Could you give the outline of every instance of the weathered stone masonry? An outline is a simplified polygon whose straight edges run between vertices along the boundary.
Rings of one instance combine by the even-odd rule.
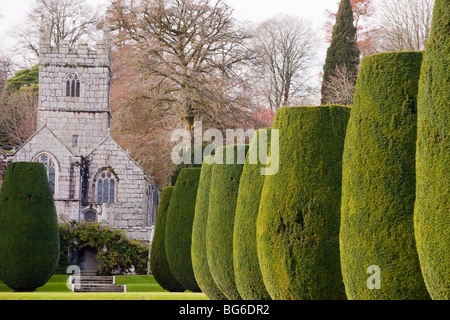
[[[55,203],[60,221],[95,221],[105,223],[114,228],[124,230],[130,238],[151,244],[160,194],[160,190],[133,159],[110,137],[110,83],[111,79],[110,60],[110,32],[106,22],[103,39],[93,50],[83,44],[74,49],[63,42],[58,49],[51,46],[49,34],[43,23],[40,32],[39,92],[38,123],[38,131],[10,156],[0,152],[0,183],[7,162],[26,161],[40,161],[46,165],[50,183],[54,190]]]

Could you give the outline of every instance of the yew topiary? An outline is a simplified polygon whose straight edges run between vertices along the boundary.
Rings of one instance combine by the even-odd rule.
[[[236,204],[238,194],[240,179],[244,165],[237,162],[230,164],[226,164],[224,160],[224,164],[214,163],[210,191],[208,219],[206,233],[206,240],[207,258],[210,271],[216,285],[229,300],[239,300],[242,298],[236,288],[233,263],[233,234]],[[245,148],[246,153],[248,146],[241,146],[232,146],[222,147],[217,150],[216,154],[227,154],[227,150],[234,152],[235,159],[237,160],[238,148]]]
[[[203,162],[201,172],[197,195],[194,222],[193,220],[191,253],[193,270],[198,284],[202,291],[210,300],[226,300],[225,296],[217,286],[213,279],[208,265],[206,247],[206,230],[209,208],[209,199],[212,171],[212,157],[208,155]]]
[[[426,47],[419,85],[418,106],[417,178],[417,187],[414,218],[417,249],[425,282],[432,299],[450,300],[450,170],[450,38],[450,4],[448,0],[436,0],[434,10],[430,37]]]
[[[272,131],[279,129],[279,174],[265,177],[257,223],[257,248],[262,275],[267,290],[273,300],[329,300],[346,299],[340,269],[338,236],[339,232],[341,185],[341,171],[343,146],[350,108],[341,106],[323,106],[319,107],[295,107],[278,109]]]
[[[152,274],[157,282],[162,288],[171,292],[182,292],[186,290],[175,278],[171,271],[167,261],[165,245],[165,232],[167,217],[167,213],[173,193],[174,187],[167,187],[162,190],[157,216],[153,240],[150,257],[150,266]]]
[[[9,164],[5,174],[0,197],[0,278],[8,286],[16,291],[33,291],[47,282],[53,274],[59,261],[59,236],[57,216],[52,191],[49,184],[46,169],[42,163],[35,163],[19,162]]]
[[[342,271],[347,297],[353,299],[372,300],[427,299],[428,295],[421,275],[414,237],[413,218],[415,195],[415,146],[417,126],[417,93],[422,57],[421,52],[396,52],[380,54],[363,58],[357,82],[354,104],[348,127],[343,158],[343,175],[340,242]],[[370,279],[372,266],[377,267],[379,279]]]
[[[196,281],[192,266],[191,255],[192,229],[195,211],[196,200],[201,168],[187,168],[182,169],[177,179],[168,210],[165,231],[165,244],[167,259],[171,271],[180,284],[181,284],[188,290],[195,292],[201,291]]]
[[[256,224],[264,181],[265,176],[261,172],[262,165],[258,156],[258,163],[250,163],[250,154],[259,155],[259,145],[266,145],[270,151],[270,130],[264,129],[257,131],[252,140],[240,180],[239,191],[235,214],[233,242],[233,257],[236,286],[241,297],[245,300],[267,300],[271,299],[265,287],[262,277],[259,264],[256,245]]]

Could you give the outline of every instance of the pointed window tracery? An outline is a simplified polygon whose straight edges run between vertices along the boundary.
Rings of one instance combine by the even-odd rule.
[[[43,163],[47,170],[47,173],[51,190],[53,194],[55,194],[56,186],[56,180],[57,182],[56,175],[57,172],[56,167],[56,163],[54,159],[48,154],[46,153],[42,153],[36,157],[34,161]]]
[[[81,88],[81,84],[77,74],[69,74],[66,80],[66,87],[65,94],[66,92],[66,97],[80,97]]]
[[[110,171],[106,170],[99,174],[97,182],[97,203],[115,203],[116,189],[115,191],[116,184],[116,180],[113,174]]]

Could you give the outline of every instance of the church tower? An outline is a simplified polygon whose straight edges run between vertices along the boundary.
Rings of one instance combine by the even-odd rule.
[[[75,48],[70,48],[67,42],[60,43],[59,48],[51,46],[50,34],[42,17],[40,31],[39,92],[38,127],[45,125],[75,154],[84,155],[98,145],[100,141],[108,136],[110,127],[110,100],[111,64],[110,49],[111,41],[109,24],[106,19],[103,34],[103,40],[97,44],[95,50],[88,48],[87,44],[82,44]]]
[[[38,129],[26,142],[11,154],[6,154],[0,151],[0,181],[2,173],[8,162],[42,162],[46,168],[50,187],[53,194],[59,222],[97,222],[115,229],[124,231],[129,238],[151,245],[161,191],[127,151],[123,150],[110,135],[110,114],[111,56],[110,47],[111,41],[109,24],[106,20],[102,39],[93,50],[84,44],[72,49],[66,42],[59,43],[59,47],[51,46],[50,33],[42,19],[40,30],[39,85]],[[80,261],[85,261],[86,256],[80,251]],[[82,272],[89,269],[80,262]]]

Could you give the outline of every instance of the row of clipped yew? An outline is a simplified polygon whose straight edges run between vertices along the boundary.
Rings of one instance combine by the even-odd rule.
[[[358,76],[353,107],[332,106],[282,108],[277,112],[272,129],[279,130],[279,171],[276,175],[261,176],[261,164],[218,164],[209,165],[206,160],[201,169],[183,169],[174,188],[164,188],[152,252],[151,267],[157,281],[169,290],[203,291],[209,298],[237,300],[292,299],[332,300],[339,299],[450,299],[449,275],[450,145],[450,77],[449,8],[444,1],[437,0],[430,41],[425,52],[405,52],[385,53],[363,58]],[[265,139],[260,130],[254,137],[250,146],[227,146],[237,152],[238,148],[257,149],[259,139]],[[380,271],[380,287],[368,285],[373,265]]]

